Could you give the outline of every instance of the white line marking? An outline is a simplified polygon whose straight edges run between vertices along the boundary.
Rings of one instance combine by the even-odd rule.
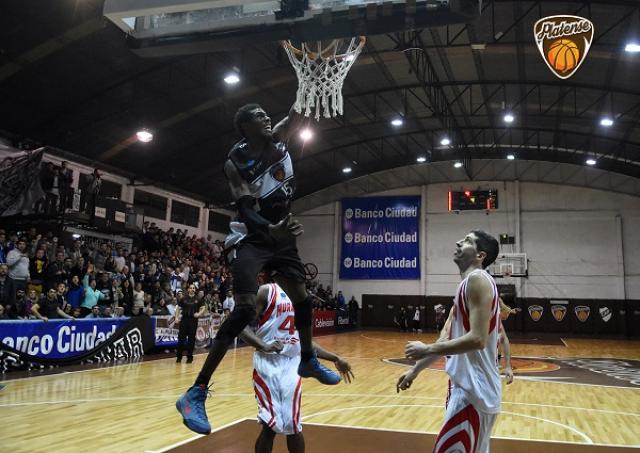
[[[571,431],[577,434],[583,438],[589,444],[593,444],[593,440],[588,436],[584,433],[568,425],[567,425],[547,419],[540,417],[532,416],[513,412],[507,411],[502,411],[501,414],[506,414],[518,416],[526,418],[538,420],[562,427]]]
[[[153,396],[123,397],[51,401],[16,403],[8,403],[0,404],[0,407],[25,406],[53,404],[70,404],[100,402],[143,400],[175,400],[180,396],[179,395]],[[407,395],[385,395],[350,393],[303,393],[305,398],[316,398],[339,397],[362,398],[403,399],[410,400],[428,400],[443,401],[444,397],[413,396]],[[627,412],[562,405],[552,405],[548,404],[502,401],[502,404],[519,406],[544,407],[566,410],[577,410],[627,416],[640,417],[640,413]],[[255,398],[254,393],[213,393],[210,398],[235,398],[240,397]],[[443,404],[437,407],[444,407]]]
[[[561,337],[560,338],[560,339],[566,348],[567,346],[568,348],[568,345],[566,341]]]
[[[306,422],[304,425],[319,426],[324,426],[336,428],[356,429],[389,432],[418,434],[437,435],[437,432],[425,431],[419,431],[398,429],[386,428],[377,428],[353,425],[342,425],[323,423]],[[503,436],[491,436],[492,439],[511,440],[538,442],[551,443],[568,444],[575,445],[575,444],[584,445],[580,442],[566,441],[543,439],[523,438]],[[638,448],[640,445],[613,444],[593,443],[593,446],[625,447],[630,448]]]
[[[148,450],[144,453],[162,453],[172,449],[191,442],[205,436],[199,434],[192,437],[163,448],[159,450]],[[252,418],[245,417],[228,423],[212,430],[211,432],[212,434],[250,419]]]
[[[336,412],[341,412],[354,410],[371,409],[396,408],[401,407],[425,407],[442,409],[442,406],[420,404],[408,405],[395,405],[376,405],[366,406],[346,407],[328,410],[319,412],[302,417],[302,420],[309,418]],[[582,432],[570,426],[557,422],[539,417],[531,416],[507,411],[503,411],[500,413],[524,417],[526,418],[535,419],[565,428],[581,436],[585,441],[585,443],[593,444],[593,440],[588,436]]]

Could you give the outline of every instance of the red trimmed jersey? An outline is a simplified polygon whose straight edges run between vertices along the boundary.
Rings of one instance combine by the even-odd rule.
[[[281,342],[284,347],[279,355],[290,357],[300,357],[301,351],[299,334],[295,327],[294,309],[293,304],[284,291],[276,283],[269,284],[268,303],[263,313],[259,317],[256,335],[267,344],[277,340]]]
[[[493,289],[493,295],[491,305],[492,313],[488,327],[489,337],[483,349],[447,357],[445,368],[454,387],[458,387],[464,391],[468,400],[480,411],[488,413],[496,413],[500,412],[501,390],[501,383],[498,368],[497,348],[499,340],[500,314],[499,305],[499,294],[494,280],[485,270],[478,270],[471,273],[462,281],[458,287],[454,301],[456,312],[452,322],[450,333],[450,339],[454,339],[462,336],[469,332],[470,328],[467,291],[469,277],[478,273],[489,280]]]

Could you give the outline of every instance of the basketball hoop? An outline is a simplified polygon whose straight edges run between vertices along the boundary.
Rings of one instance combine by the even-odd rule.
[[[314,112],[315,119],[319,121],[321,114],[326,118],[336,117],[343,114],[343,104],[342,89],[344,81],[351,67],[362,50],[366,41],[364,35],[350,40],[348,46],[343,45],[343,40],[333,40],[324,46],[322,40],[314,43],[302,43],[300,49],[296,48],[290,41],[284,41],[283,46],[296,73],[298,80],[298,88],[294,105],[294,110],[308,117]]]

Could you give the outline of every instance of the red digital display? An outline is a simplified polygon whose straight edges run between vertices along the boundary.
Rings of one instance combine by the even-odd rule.
[[[498,209],[498,197],[497,190],[466,190],[462,191],[448,191],[448,210],[451,211],[476,210],[493,210]]]

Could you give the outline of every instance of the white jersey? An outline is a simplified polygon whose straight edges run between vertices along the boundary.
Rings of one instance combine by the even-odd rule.
[[[277,284],[269,284],[268,304],[259,319],[259,324],[256,335],[267,344],[278,339],[285,346],[280,354],[255,351],[254,356],[254,368],[253,377],[254,389],[258,406],[258,419],[276,433],[288,435],[301,433],[301,379],[297,372],[300,361],[301,350],[299,336],[295,328],[294,308],[292,303],[284,291]]]
[[[293,304],[284,291],[276,284],[269,284],[268,303],[263,313],[259,318],[258,327],[256,335],[266,343],[268,343],[278,340],[284,345],[283,349],[279,354],[280,356],[295,357],[300,357],[301,351],[299,335],[295,327],[294,309]],[[259,352],[256,354],[265,354]]]
[[[491,309],[492,313],[488,327],[489,335],[486,345],[483,349],[447,357],[445,368],[454,387],[459,387],[464,391],[468,400],[480,411],[487,413],[496,413],[500,412],[501,390],[501,383],[498,368],[497,350],[499,339],[500,313],[498,300],[499,296],[494,279],[484,270],[478,270],[473,272],[462,281],[458,287],[454,301],[456,312],[452,322],[450,333],[450,339],[461,337],[470,330],[469,317],[469,312],[467,304],[467,284],[470,276],[479,273],[490,281],[493,289],[493,293]]]

